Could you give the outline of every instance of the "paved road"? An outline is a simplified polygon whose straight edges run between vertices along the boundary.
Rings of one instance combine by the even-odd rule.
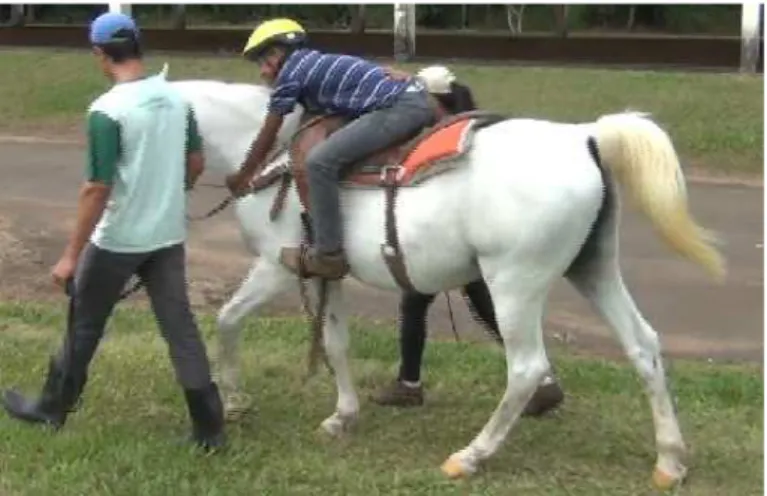
[[[700,356],[719,360],[738,359],[761,361],[763,356],[763,191],[761,187],[723,186],[692,184],[690,192],[693,211],[703,224],[720,232],[726,242],[724,250],[729,262],[729,279],[722,285],[714,284],[696,267],[682,260],[661,245],[648,224],[630,208],[623,212],[622,261],[627,282],[646,317],[661,334],[668,354],[679,356]],[[63,245],[65,233],[71,226],[83,155],[82,148],[74,145],[0,144],[0,230],[0,287],[6,294],[34,296],[44,294],[48,288],[47,271]],[[239,281],[250,261],[242,246],[231,212],[225,213],[195,227],[190,245],[190,277],[199,298],[218,304]],[[551,295],[545,329],[550,337],[566,341],[573,349],[609,353],[619,351],[609,331],[574,291],[562,280]],[[354,284],[350,288],[354,314],[392,322],[397,318],[397,295]],[[459,331],[466,338],[480,338],[482,332],[471,321],[465,306],[455,294],[453,306]],[[440,297],[431,310],[430,326],[431,332],[451,332],[445,297]],[[199,215],[223,197],[223,190],[201,188],[192,199],[192,212]],[[268,306],[269,314],[297,312],[300,303],[296,294]]]

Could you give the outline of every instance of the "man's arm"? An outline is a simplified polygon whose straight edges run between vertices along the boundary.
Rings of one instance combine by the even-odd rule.
[[[88,117],[88,161],[86,171],[86,180],[80,189],[76,224],[64,253],[66,257],[76,260],[90,237],[104,210],[109,197],[120,154],[120,135],[119,124],[106,115],[100,112],[91,112]]]
[[[205,167],[204,156],[202,148],[202,141],[193,108],[190,105],[187,115],[186,157],[186,171],[185,184],[187,190],[191,190],[204,171]]]

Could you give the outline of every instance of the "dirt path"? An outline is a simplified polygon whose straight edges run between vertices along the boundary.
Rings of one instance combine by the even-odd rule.
[[[645,316],[660,332],[668,354],[679,356],[700,356],[719,360],[742,359],[761,362],[763,353],[763,189],[759,187],[696,185],[689,187],[693,211],[703,224],[723,234],[730,273],[727,282],[720,286],[710,281],[700,270],[670,253],[658,240],[647,223],[630,208],[623,213],[622,262],[627,282]],[[70,145],[14,144],[0,144],[0,293],[3,297],[24,299],[58,297],[51,287],[47,272],[58,256],[72,223],[83,158],[82,147]],[[190,243],[190,278],[196,305],[220,305],[237,285],[251,262],[240,241],[239,232],[230,211],[194,227]],[[565,342],[576,351],[619,352],[610,332],[565,281],[558,284],[550,299],[545,327],[549,336]],[[397,318],[397,295],[349,283],[352,314],[392,322]],[[458,330],[464,338],[482,338],[481,331],[471,321],[465,306],[455,292],[452,299]],[[450,320],[443,295],[431,309],[429,325],[432,333],[450,333]],[[223,197],[223,190],[202,188],[192,198],[192,213],[201,214]],[[280,314],[300,312],[297,291],[267,307],[266,314]]]

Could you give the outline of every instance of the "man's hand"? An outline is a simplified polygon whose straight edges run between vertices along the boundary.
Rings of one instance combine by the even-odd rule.
[[[227,187],[232,194],[234,196],[238,198],[243,196],[249,192],[250,188],[250,177],[249,177],[241,172],[237,172],[226,176],[225,182]]]
[[[79,196],[77,217],[75,227],[70,237],[69,242],[57,264],[53,267],[52,276],[54,283],[63,287],[74,274],[80,254],[92,233],[95,226],[101,217],[104,210],[111,191],[111,186],[106,184],[94,181],[88,181],[82,185]]]
[[[65,288],[67,280],[73,277],[77,266],[77,259],[67,254],[64,254],[52,270],[52,274],[53,282],[60,287]]]

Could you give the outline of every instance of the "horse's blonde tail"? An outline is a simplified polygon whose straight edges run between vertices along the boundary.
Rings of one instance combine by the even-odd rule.
[[[701,266],[717,280],[722,280],[726,272],[724,259],[713,245],[716,240],[714,234],[697,225],[688,211],[686,186],[677,155],[668,134],[655,123],[640,113],[624,113],[604,116],[596,122],[595,138],[603,166],[613,172],[619,184],[624,187],[641,210],[649,219],[664,240],[678,253]]]

